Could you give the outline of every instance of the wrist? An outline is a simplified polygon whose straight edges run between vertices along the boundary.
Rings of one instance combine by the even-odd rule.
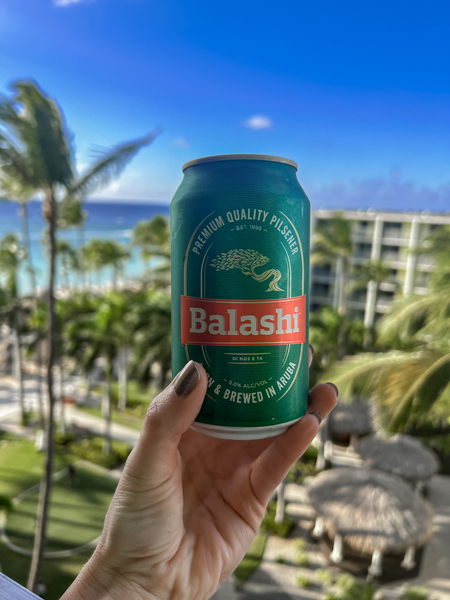
[[[98,548],[60,600],[122,600],[126,598],[130,600],[160,600],[158,597],[145,592],[136,585],[132,580],[128,580],[120,574],[118,570],[109,567],[107,562],[102,555]]]

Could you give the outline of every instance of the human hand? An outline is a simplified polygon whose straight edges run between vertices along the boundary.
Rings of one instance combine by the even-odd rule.
[[[315,410],[324,417],[334,408],[337,396],[335,386],[328,384],[319,384],[310,392],[308,413],[280,436],[263,440],[235,441],[216,439],[194,432],[190,427],[202,405],[208,380],[202,366],[191,361],[175,379],[151,404],[138,443],[130,455],[107,514],[101,540],[92,557],[61,600],[207,600],[238,565],[258,530],[270,497],[293,463],[303,454],[318,432],[319,420]]]

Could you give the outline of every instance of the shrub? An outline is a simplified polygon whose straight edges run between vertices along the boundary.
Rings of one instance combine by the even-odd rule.
[[[406,586],[401,595],[400,600],[429,600],[429,593],[426,588],[414,586]]]
[[[56,446],[65,447],[69,445],[72,442],[76,440],[76,436],[74,432],[72,431],[68,431],[64,433],[61,433],[58,432],[54,434],[54,442]]]
[[[111,451],[108,455],[103,453],[103,438],[99,437],[91,437],[77,440],[69,443],[69,451],[73,456],[93,463],[108,469],[112,469],[116,468],[125,462],[128,456],[131,451],[131,447],[127,444],[122,442],[113,441],[111,445]]]
[[[286,560],[283,556],[279,555],[275,558],[275,562],[279,564],[286,564]]]
[[[289,517],[285,517],[284,521],[281,524],[275,523],[276,501],[271,501],[268,505],[266,512],[261,524],[262,528],[268,532],[273,533],[282,537],[286,538],[295,525],[295,522]]]
[[[297,551],[298,550],[300,552],[305,551],[307,547],[307,545],[306,541],[302,538],[299,538],[295,540],[294,545]]]
[[[294,562],[299,566],[304,567],[308,567],[310,563],[309,558],[307,554],[303,552],[304,553],[300,553],[295,557]]]
[[[377,590],[376,586],[372,583],[367,583],[355,580],[351,575],[343,574],[336,579],[335,586],[338,590],[335,592],[330,592],[326,594],[324,600],[373,600]]]
[[[8,512],[8,513],[13,511],[13,503],[9,497],[2,495],[0,495],[0,511],[4,510],[4,511]]]
[[[334,579],[335,579],[331,571],[330,571],[326,569],[319,569],[315,571],[315,576],[317,580],[317,581],[325,585],[331,585],[334,583]]]
[[[313,583],[308,577],[303,575],[299,575],[296,581],[298,586],[302,588],[309,588],[313,587]]]

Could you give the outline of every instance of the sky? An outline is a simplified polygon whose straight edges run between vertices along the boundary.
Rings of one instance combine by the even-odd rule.
[[[298,178],[316,207],[338,201],[344,204],[356,195],[364,206],[374,206],[381,196],[388,203],[411,197],[425,210],[431,201],[450,211],[450,3],[446,0],[378,0],[374,2],[323,0],[275,2],[248,0],[206,0],[0,0],[0,92],[8,94],[11,81],[31,77],[61,105],[74,139],[78,168],[84,170],[97,151],[141,136],[159,126],[163,133],[134,159],[120,179],[95,196],[169,203],[182,178],[182,164],[194,158],[215,154],[252,153],[286,156],[299,164]]]

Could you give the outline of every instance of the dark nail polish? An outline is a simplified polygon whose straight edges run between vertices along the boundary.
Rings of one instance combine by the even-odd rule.
[[[323,419],[323,418],[322,414],[318,411],[311,411],[311,412],[307,414],[310,414],[315,415],[319,422],[319,426],[322,423]]]
[[[328,386],[329,385],[332,386],[335,390],[337,398],[339,394],[339,391],[337,387],[334,383],[330,382],[326,382]]]
[[[314,356],[314,352],[315,352],[314,348],[312,344],[309,344],[309,349],[312,356]]]
[[[184,398],[188,396],[194,389],[200,379],[200,374],[194,362],[190,361],[179,374],[174,383],[174,390],[177,396]]]

